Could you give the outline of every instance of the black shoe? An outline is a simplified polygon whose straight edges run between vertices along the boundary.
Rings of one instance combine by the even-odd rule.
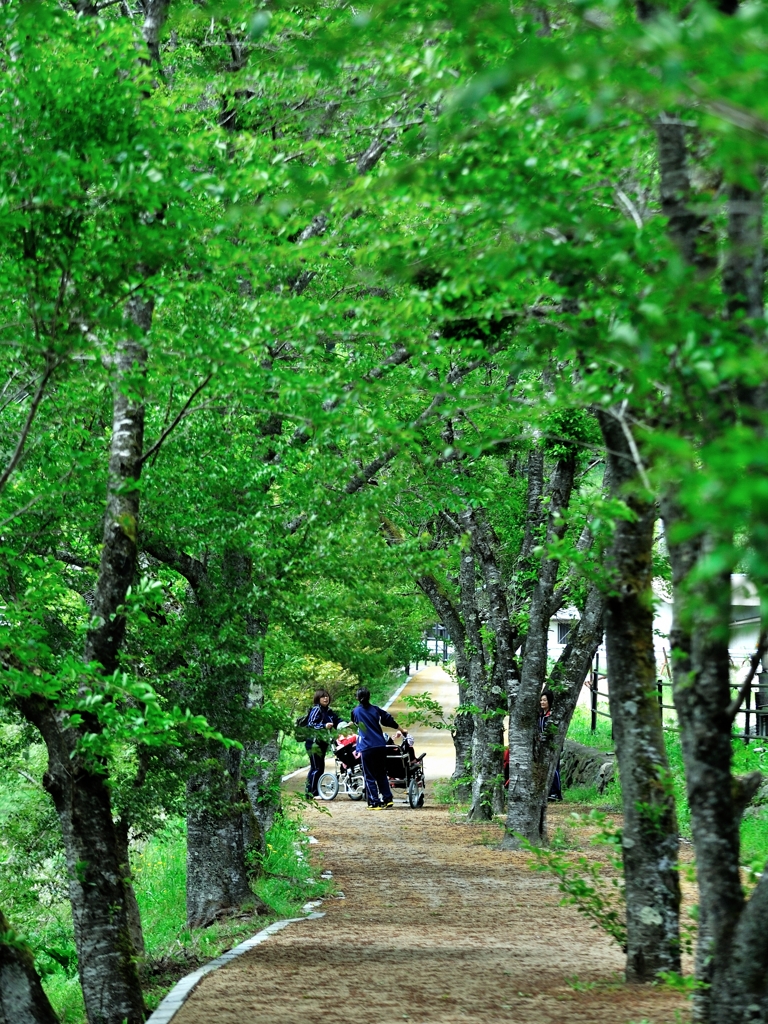
[[[394,804],[392,800],[382,805],[382,809],[389,809],[393,808]]]

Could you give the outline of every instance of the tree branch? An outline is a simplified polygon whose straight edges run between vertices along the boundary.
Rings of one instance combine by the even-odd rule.
[[[159,451],[160,447],[179,423],[186,415],[192,402],[197,396],[207,385],[213,377],[214,373],[212,370],[205,379],[192,393],[187,400],[179,413],[172,422],[163,432],[157,442],[144,453],[139,461],[141,465],[154,454]]]
[[[46,355],[47,366],[34,396],[14,452],[6,468],[0,477],[0,491],[1,493],[22,456],[29,433],[48,383],[55,369],[60,365],[60,361],[52,361],[50,355]]]
[[[355,493],[372,480],[378,473],[383,468],[396,456],[399,450],[399,446],[394,446],[373,460],[364,467],[361,473],[354,476],[349,480],[344,489],[346,494],[351,495]]]
[[[159,539],[150,537],[142,540],[142,549],[158,561],[173,569],[186,579],[196,593],[206,580],[207,574],[205,565],[199,560],[183,552],[172,548]]]

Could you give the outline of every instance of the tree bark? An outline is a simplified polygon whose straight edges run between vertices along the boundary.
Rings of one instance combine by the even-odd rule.
[[[171,0],[145,0],[144,5],[145,17],[142,29],[142,35],[147,46],[151,58],[155,63],[160,64],[160,34],[167,18]]]
[[[677,118],[662,113],[656,126],[660,179],[660,193],[662,212],[668,219],[669,234],[680,250],[683,257],[691,266],[704,273],[715,271],[717,258],[712,237],[712,227],[706,217],[696,212],[690,203],[690,178],[688,168],[688,155],[685,137],[685,125]]]
[[[115,830],[118,847],[118,859],[125,886],[126,909],[129,931],[134,949],[139,956],[145,956],[146,950],[140,912],[133,884],[130,862],[129,835],[129,823],[121,817],[115,823]]]
[[[755,916],[765,899],[765,887],[760,884],[746,908],[739,870],[740,822],[750,789],[756,788],[759,778],[738,779],[732,776],[731,722],[728,713],[731,698],[729,651],[731,588],[729,573],[693,586],[691,576],[710,544],[698,538],[677,543],[674,529],[685,517],[669,494],[662,505],[672,567],[675,598],[672,634],[674,700],[678,712],[695,851],[699,894],[699,912],[695,975],[703,985],[694,996],[694,1019],[705,1024],[729,1024],[767,1020],[766,983],[768,952],[764,924],[751,949],[743,947],[744,936],[754,931]]]
[[[216,631],[220,622],[240,618],[245,624],[243,648],[248,650],[248,665],[244,667],[235,659],[228,665],[220,650],[215,664],[205,664],[199,692],[192,701],[218,731],[243,743],[243,751],[206,742],[194,757],[207,768],[191,775],[187,787],[187,922],[190,927],[205,927],[228,912],[256,899],[250,888],[247,853],[254,844],[263,853],[265,838],[279,803],[279,789],[273,784],[279,753],[274,729],[266,736],[255,735],[252,726],[255,709],[263,705],[263,656],[261,648],[267,626],[266,619],[249,611],[251,568],[249,557],[231,548],[206,564],[152,536],[143,540],[144,550],[182,575],[189,582],[202,629]]]
[[[462,617],[466,634],[466,658],[468,673],[468,686],[470,702],[477,710],[473,712],[472,762],[472,797],[468,816],[469,820],[490,820],[494,814],[503,812],[503,781],[502,774],[503,742],[503,722],[502,693],[495,692],[483,636],[478,606],[478,587],[475,558],[470,548],[461,553],[459,574]]]
[[[728,247],[722,273],[723,289],[728,297],[727,307],[730,315],[742,313],[749,319],[762,319],[764,311],[763,294],[764,264],[762,222],[763,218],[762,196],[757,192],[747,189],[740,185],[730,185],[728,197]]]
[[[82,732],[100,728],[95,720],[73,729],[68,712],[57,708],[52,701],[34,696],[18,701],[23,714],[40,730],[48,751],[48,768],[43,780],[60,818],[68,871],[79,972],[89,1024],[139,1024],[145,1015],[132,935],[139,935],[140,925],[131,886],[129,869],[114,825],[108,784],[101,766],[85,758],[77,749]],[[139,491],[130,482],[137,482],[141,471],[144,420],[143,391],[146,375],[146,350],[139,342],[126,337],[118,344],[114,365],[113,427],[111,440],[103,543],[91,624],[86,636],[85,661],[98,663],[106,675],[116,671],[125,628],[125,617],[118,612],[133,581],[136,567]],[[137,296],[128,302],[127,315],[142,332],[149,332],[153,305]]]
[[[548,637],[551,605],[560,562],[544,555],[541,561],[539,576],[530,599],[527,634],[525,638],[518,690],[510,699],[509,716],[509,774],[505,848],[518,848],[520,836],[536,844],[545,838],[547,779],[550,775],[550,766],[538,738],[538,718],[540,697],[547,673]],[[546,538],[548,544],[562,538],[567,527],[565,516],[570,501],[575,471],[575,455],[571,453],[558,461],[552,476]]]
[[[4,914],[0,910],[0,1024],[59,1024],[59,1020],[52,1007],[37,975],[31,953],[13,932]]]
[[[188,782],[187,841],[187,884],[186,891],[187,925],[191,928],[207,927],[220,917],[254,899],[249,883],[245,855],[240,774],[242,751],[232,748],[225,749],[214,743],[208,745],[208,763],[213,766],[207,771],[195,774]]]
[[[600,412],[598,416],[608,453],[614,496],[624,499],[634,518],[618,520],[607,562],[611,578],[605,621],[610,707],[622,787],[623,814],[622,844],[627,922],[626,978],[631,982],[653,982],[662,971],[680,971],[678,844],[678,829],[669,767],[664,741],[661,711],[656,694],[656,669],[653,636],[652,555],[656,508],[644,492],[634,457],[620,419],[610,412]]]
[[[67,712],[58,710],[48,701],[35,696],[18,700],[22,713],[40,732],[48,750],[48,766],[42,782],[53,800],[62,828],[79,972],[89,1024],[141,1024],[145,1016],[134,946],[131,939],[126,892],[128,883],[120,859],[106,777],[87,765],[77,750],[79,731],[69,726]]]
[[[579,696],[591,664],[602,639],[605,599],[600,587],[593,585],[589,591],[579,622],[550,675],[549,684],[556,696],[546,735],[540,737],[537,725],[538,713],[531,732],[520,718],[510,719],[510,787],[516,786],[508,795],[507,819],[502,849],[520,849],[520,836],[537,845],[546,841],[548,794]]]
[[[476,666],[470,658],[470,678],[473,684],[469,697],[480,710],[474,715],[472,755],[472,801],[468,815],[469,819],[486,819],[504,811],[503,761],[504,739],[503,719],[516,668],[514,662],[513,639],[504,583],[497,559],[499,542],[482,509],[469,508],[461,517],[461,523],[470,536],[470,552],[463,554],[460,581],[462,607],[469,641],[480,653]],[[493,632],[492,650],[487,650],[479,624],[477,566],[480,570],[488,603],[487,618]]]
[[[462,802],[468,801],[471,797],[471,785],[469,781],[471,775],[472,749],[474,725],[473,718],[469,713],[455,713],[452,732],[455,754],[455,767],[450,779],[455,785],[456,799]],[[459,706],[466,706],[469,702],[469,692],[464,680],[457,672]]]
[[[527,468],[527,500],[525,532],[520,557],[523,561],[531,558],[535,547],[540,541],[545,521],[542,500],[544,496],[544,457],[543,450],[538,446],[533,446],[529,452]]]
[[[691,525],[671,486],[662,497],[662,510],[673,573],[674,615],[670,643],[673,653],[673,692],[679,720],[699,884],[699,914],[695,977],[704,984],[694,993],[694,1019],[702,1024],[742,1024],[745,1020],[768,1022],[768,943],[763,922],[768,888],[762,878],[746,905],[739,875],[740,819],[751,789],[760,781],[756,776],[738,780],[732,773],[729,646],[731,591],[729,572],[694,583],[695,571],[716,540],[709,536],[680,540],[675,529]],[[763,247],[760,198],[736,185],[729,189],[728,232],[730,247],[723,270],[723,289],[728,299],[728,313],[760,318],[763,308]],[[690,187],[685,164],[687,146],[681,129],[658,146],[663,195],[671,171],[677,169],[679,184],[677,201],[690,238],[681,250],[691,264],[701,268],[699,235],[704,229],[702,221],[684,210]],[[753,408],[764,404],[764,387],[742,396]],[[720,5],[726,14],[734,14],[736,4]],[[672,220],[669,232],[676,237]]]
[[[266,850],[266,835],[273,823],[280,806],[280,778],[278,769],[279,751],[277,732],[273,726],[268,725],[263,729],[259,729],[245,746],[243,761],[243,771],[249,806],[249,814],[244,824],[246,835],[246,849],[252,848],[263,854]],[[257,713],[264,707],[265,697],[263,682],[264,670],[264,658],[261,646],[267,631],[267,620],[262,616],[249,616],[247,625],[251,646],[247,706],[252,715]]]
[[[106,512],[103,533],[103,543],[91,625],[86,636],[85,661],[100,663],[105,674],[112,674],[118,667],[118,654],[125,632],[125,617],[118,612],[134,579],[138,550],[137,546],[140,491],[130,483],[138,483],[141,472],[144,424],[143,394],[146,378],[147,352],[143,345],[131,339],[124,339],[118,346],[114,362],[115,382]],[[129,306],[130,318],[146,333],[151,325],[152,303],[134,297]]]

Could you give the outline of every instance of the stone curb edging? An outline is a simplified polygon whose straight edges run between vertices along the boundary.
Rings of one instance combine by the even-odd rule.
[[[151,1015],[145,1024],[168,1024],[207,974],[227,964],[262,943],[268,938],[290,924],[325,917],[324,913],[314,912],[303,917],[288,919],[275,922],[242,943],[183,978],[179,981]]]
[[[395,692],[386,703],[383,707],[387,710],[397,699],[408,684],[412,679],[413,675],[407,677],[403,683]]]

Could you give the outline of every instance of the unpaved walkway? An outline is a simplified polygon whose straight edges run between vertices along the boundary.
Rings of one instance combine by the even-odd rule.
[[[549,877],[529,871],[526,854],[498,852],[496,827],[461,824],[447,810],[429,803],[425,809],[413,811],[400,802],[392,811],[372,811],[341,796],[325,807],[331,814],[309,813],[323,868],[330,869],[345,898],[324,901],[325,919],[294,924],[231,965],[208,976],[174,1020],[174,1024],[320,1024],[348,1020],[371,1024],[450,1024],[471,1021],[481,1024],[626,1024],[643,1021],[666,1024],[687,1020],[685,1000],[668,991],[633,989],[615,983],[623,967],[621,953],[603,934],[593,930],[572,908],[559,907],[559,894]],[[416,749],[432,748],[435,764],[445,754],[442,737],[421,732]],[[437,679],[420,676],[412,686],[434,692]]]

